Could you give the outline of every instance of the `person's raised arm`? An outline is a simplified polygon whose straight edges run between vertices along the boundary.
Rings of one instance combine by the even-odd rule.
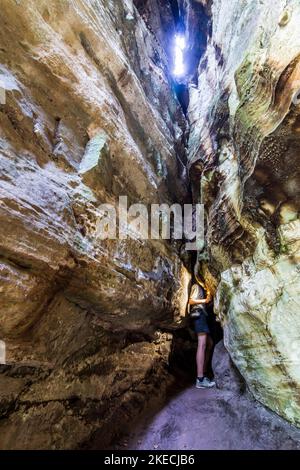
[[[196,305],[208,303],[207,298],[203,299],[199,299],[197,300],[190,298],[189,300],[189,304],[192,305]]]

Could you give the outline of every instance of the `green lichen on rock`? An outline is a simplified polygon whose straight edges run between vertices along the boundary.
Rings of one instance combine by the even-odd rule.
[[[84,181],[89,185],[102,186],[108,191],[111,189],[112,181],[112,164],[111,162],[107,135],[101,132],[97,134],[92,138],[89,141],[86,146],[84,155],[80,164],[79,172],[82,176]]]
[[[83,158],[80,164],[80,173],[83,174],[93,169],[103,162],[103,160],[108,153],[107,137],[104,133],[100,133],[88,141]]]

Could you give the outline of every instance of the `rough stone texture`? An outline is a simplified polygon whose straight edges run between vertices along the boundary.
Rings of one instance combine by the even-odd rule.
[[[7,364],[0,368],[0,448],[105,448],[116,433],[154,400],[162,399],[173,380],[168,371],[169,356],[180,342],[171,333],[180,326],[185,312],[189,276],[178,255],[180,247],[160,241],[98,240],[96,227],[102,216],[99,205],[108,202],[117,207],[119,195],[128,195],[129,204],[188,201],[185,149],[187,126],[170,78],[172,40],[178,18],[187,24],[188,53],[193,52],[188,65],[191,104],[190,109],[189,167],[195,200],[205,202],[208,224],[206,251],[199,254],[207,280],[216,296],[216,310],[224,325],[225,345],[256,398],[295,424],[300,425],[299,304],[299,65],[300,37],[298,33],[300,6],[297,0],[268,2],[231,0],[170,1],[154,0],[117,1],[97,0],[2,0],[0,42],[0,358],[6,353]],[[255,434],[258,417],[244,398],[238,402],[248,417],[245,422],[225,419],[224,434],[236,422],[237,428],[228,446],[234,448],[240,434],[239,426]],[[218,423],[212,404],[233,414],[231,400],[238,393],[236,389],[205,396],[213,429]],[[275,442],[278,418],[268,414],[263,429],[270,446],[281,447]],[[282,448],[294,447],[294,430],[281,424],[284,434]],[[196,78],[193,68],[204,51]],[[244,440],[244,447],[253,443],[252,437]]]
[[[186,41],[185,56],[185,62],[186,72],[182,80],[191,83],[197,83],[198,78],[197,73],[197,68],[201,57],[204,53],[206,49],[207,41],[211,34],[211,23],[210,19],[211,15],[211,0],[179,0],[178,3],[179,7],[180,21],[185,27],[185,37]]]
[[[154,39],[164,50],[169,64],[172,64],[174,59],[173,55],[174,37],[176,30],[176,19],[177,21],[176,12],[178,15],[178,6],[176,9],[176,1],[174,2],[170,0],[133,0],[133,2],[146,24]],[[169,75],[171,67],[166,71]],[[175,10],[173,9],[175,4]]]
[[[114,448],[121,449],[174,450],[300,450],[300,429],[290,425],[284,420],[262,406],[249,394],[241,377],[234,366],[222,342],[215,347],[214,360],[214,366],[217,388],[209,390],[197,389],[193,386],[184,389],[180,388],[173,388],[173,393],[164,407],[145,417],[141,420],[134,431],[126,435],[115,444]]]
[[[186,175],[184,165],[185,120],[169,80],[167,57],[158,40],[148,28],[131,1],[30,0],[26,1],[3,0],[1,4],[0,59],[0,81],[7,101],[0,106],[0,157],[1,161],[0,206],[0,340],[5,341],[7,364],[1,366],[0,409],[0,448],[72,448],[105,445],[122,424],[141,411],[149,396],[162,392],[169,380],[167,368],[173,335],[160,330],[177,327],[185,311],[186,293],[182,287],[181,276],[188,281],[188,277],[174,247],[162,241],[112,240],[103,242],[97,238],[96,226],[101,216],[99,205],[105,201],[117,206],[119,195],[128,195],[130,205],[135,202],[151,203],[182,201],[187,198]]]
[[[206,250],[198,256],[211,289],[216,292],[216,311],[224,325],[225,345],[256,398],[292,423],[300,425],[300,345],[299,222],[299,141],[300,37],[299,32],[300,6],[298,1],[276,1],[271,3],[255,0],[250,2],[214,0],[211,7],[212,34],[198,68],[198,87],[191,85],[189,114],[191,125],[189,144],[189,161],[194,197],[205,204],[208,224]]]

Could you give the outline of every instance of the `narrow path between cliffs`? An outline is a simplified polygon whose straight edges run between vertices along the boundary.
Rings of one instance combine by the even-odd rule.
[[[144,450],[203,450],[207,449],[216,450],[228,449],[233,450],[254,449],[258,450],[269,449],[300,449],[300,429],[290,425],[274,413],[266,409],[255,400],[246,389],[242,379],[233,366],[221,341],[215,348],[214,363],[215,377],[218,387],[210,390],[196,389],[193,385],[183,389],[178,382],[171,395],[160,410],[153,411],[142,417],[137,425],[126,435],[113,445],[111,449]]]

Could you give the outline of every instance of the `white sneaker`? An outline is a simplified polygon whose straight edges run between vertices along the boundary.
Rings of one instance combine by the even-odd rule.
[[[200,388],[198,389],[205,388],[211,388],[215,386],[217,384],[213,381],[212,381],[206,377],[205,377],[201,380],[198,378],[197,377],[196,384],[196,388]]]

